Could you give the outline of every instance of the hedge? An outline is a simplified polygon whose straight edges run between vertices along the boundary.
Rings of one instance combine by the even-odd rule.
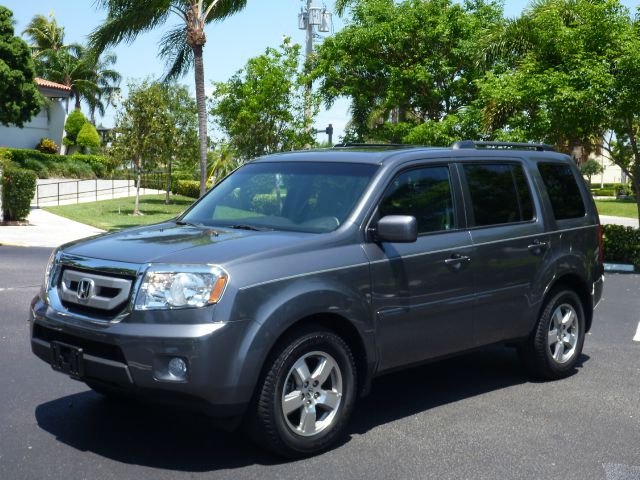
[[[109,168],[109,163],[106,157],[99,155],[94,155],[76,154],[68,156],[55,154],[47,154],[36,150],[26,149],[17,149],[7,148],[4,153],[18,166],[34,171],[41,178],[47,178],[51,176],[56,176],[80,178],[89,178],[104,177],[108,174]],[[82,162],[86,167],[79,166]]]
[[[37,178],[35,172],[28,170],[9,166],[3,171],[2,182],[2,201],[3,217],[4,221],[17,221],[26,219],[29,215],[30,205],[35,193]]]
[[[636,269],[640,269],[640,229],[616,225],[603,225],[603,251],[605,263],[616,263],[631,264],[635,265]]]
[[[173,193],[190,197],[196,199],[200,197],[200,182],[197,180],[177,180],[176,185],[175,192],[172,188]]]

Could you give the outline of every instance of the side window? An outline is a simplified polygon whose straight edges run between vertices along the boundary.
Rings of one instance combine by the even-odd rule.
[[[586,213],[582,197],[574,175],[570,166],[565,164],[553,163],[539,163],[538,168],[548,193],[551,203],[555,218],[558,220],[583,217]]]
[[[396,177],[388,189],[379,207],[379,213],[381,217],[388,215],[411,215],[417,218],[418,233],[426,233],[454,229],[456,225],[453,195],[451,185],[449,168],[445,166],[436,166],[409,170]]]
[[[518,165],[500,163],[502,164],[467,164],[463,165],[473,207],[473,212],[476,226],[486,226],[527,221],[534,219],[534,209],[530,190],[522,166]]]

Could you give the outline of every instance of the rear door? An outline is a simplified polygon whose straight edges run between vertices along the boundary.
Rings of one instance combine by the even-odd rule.
[[[465,196],[470,226],[470,233],[474,247],[473,258],[470,269],[477,287],[477,298],[474,310],[474,328],[477,345],[483,345],[526,335],[531,325],[532,306],[537,302],[533,292],[538,290],[535,286],[545,258],[549,253],[549,239],[546,233],[538,199],[533,194],[533,184],[523,161],[516,158],[492,161],[485,158],[481,161],[462,162],[458,164]]]
[[[377,334],[380,357],[380,371],[425,360],[472,347],[474,343],[471,311],[474,299],[473,277],[468,267],[472,248],[470,235],[466,229],[456,169],[447,163],[414,166],[399,172],[388,186],[371,223],[387,215],[411,215],[417,218],[419,236],[415,243],[378,243],[370,241],[363,246],[371,262],[372,286],[372,301],[377,317]]]

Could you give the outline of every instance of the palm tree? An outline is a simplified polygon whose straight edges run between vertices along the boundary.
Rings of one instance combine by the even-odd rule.
[[[35,15],[21,34],[27,35],[31,42],[31,46],[34,58],[37,58],[50,52],[56,52],[65,48],[64,39],[64,27],[59,27],[52,11],[48,18],[43,15]]]
[[[179,19],[178,24],[168,30],[162,38],[159,54],[168,66],[164,80],[173,80],[185,74],[194,66],[199,131],[200,153],[200,195],[206,193],[207,165],[207,124],[206,101],[204,86],[203,49],[207,39],[204,30],[206,24],[223,19],[241,10],[246,6],[247,0],[97,0],[97,3],[108,11],[107,18],[103,24],[90,34],[91,47],[99,52],[123,41],[131,44],[140,33],[151,30],[165,23],[173,14]]]
[[[42,71],[45,78],[62,84],[71,88],[71,97],[75,102],[75,108],[80,111],[82,99],[86,102],[92,115],[98,110],[103,115],[105,107],[102,98],[110,99],[118,87],[120,80],[120,75],[109,67],[115,63],[116,59],[115,54],[109,53],[103,57],[81,45],[72,44],[50,56],[43,64]]]

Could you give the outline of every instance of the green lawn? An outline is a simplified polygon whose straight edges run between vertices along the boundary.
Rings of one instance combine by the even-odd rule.
[[[614,200],[596,200],[597,209],[600,215],[614,216],[634,218],[638,218],[638,210],[635,201],[623,200]]]
[[[135,198],[131,197],[102,201],[44,208],[49,212],[108,231],[130,227],[161,222],[176,216],[188,208],[195,200],[188,197],[173,195],[171,199],[171,204],[165,205],[165,195],[149,195],[140,197],[140,210],[145,215],[137,216],[132,215]]]

